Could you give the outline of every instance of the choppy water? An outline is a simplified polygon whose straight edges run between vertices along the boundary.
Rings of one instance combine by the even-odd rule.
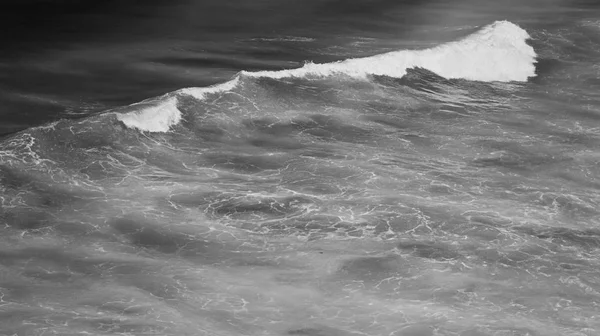
[[[9,5],[1,27],[22,27],[19,33],[6,38],[0,61],[0,122],[3,135],[0,145],[0,335],[282,335],[315,336],[376,335],[410,336],[433,335],[550,335],[591,336],[600,333],[600,72],[600,11],[592,2],[576,1],[457,1],[451,4],[439,1],[321,1],[301,2],[190,1],[129,3],[110,1],[93,4],[77,1],[34,1]]]

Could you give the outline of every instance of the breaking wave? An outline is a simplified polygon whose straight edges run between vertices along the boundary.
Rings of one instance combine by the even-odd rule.
[[[128,127],[149,132],[166,132],[181,121],[181,113],[177,108],[177,94],[189,95],[202,101],[208,94],[230,90],[238,85],[242,77],[266,77],[274,79],[291,78],[319,78],[340,75],[363,79],[367,79],[369,75],[376,75],[400,78],[406,75],[408,68],[423,68],[449,79],[463,79],[477,81],[494,82],[526,81],[535,75],[536,52],[526,42],[530,37],[528,33],[517,25],[507,21],[497,21],[458,41],[446,43],[433,48],[421,50],[401,50],[363,58],[350,59],[338,62],[318,64],[308,62],[302,68],[276,71],[261,71],[255,72],[241,71],[232,81],[209,87],[184,89],[168,94],[146,107],[118,115],[118,119]],[[130,106],[136,108],[144,103]]]

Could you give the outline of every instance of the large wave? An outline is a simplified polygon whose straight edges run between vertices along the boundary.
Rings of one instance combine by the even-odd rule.
[[[477,81],[496,82],[526,81],[535,75],[536,52],[526,42],[530,37],[528,33],[517,25],[507,21],[497,21],[458,41],[447,43],[433,48],[421,50],[401,50],[373,56],[323,64],[307,63],[302,68],[276,71],[240,72],[233,80],[219,85],[203,88],[187,88],[168,94],[145,107],[139,104],[133,105],[134,111],[120,114],[116,117],[128,127],[150,132],[166,132],[181,121],[181,113],[177,108],[177,94],[190,95],[203,101],[207,94],[231,90],[238,84],[243,77],[266,77],[277,79],[293,77],[300,78],[319,78],[340,75],[366,79],[370,75],[379,75],[400,78],[404,76],[410,68],[423,68],[449,79],[463,79]]]

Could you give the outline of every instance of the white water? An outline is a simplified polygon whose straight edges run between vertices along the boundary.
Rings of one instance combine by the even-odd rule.
[[[506,82],[515,81],[526,81],[535,75],[536,52],[525,42],[530,38],[528,33],[517,25],[507,21],[498,21],[459,41],[443,44],[437,47],[423,50],[402,50],[368,57],[323,64],[308,63],[301,68],[288,70],[251,72],[243,71],[231,81],[206,88],[189,88],[180,90],[175,93],[190,95],[202,101],[207,94],[228,91],[238,85],[240,76],[280,78],[295,77],[323,77],[341,74],[353,77],[366,78],[370,75],[382,75],[400,78],[406,74],[407,69],[418,67],[426,69],[446,78],[460,78],[469,80]],[[177,98],[173,95],[158,105],[136,111],[118,115],[117,118],[128,127],[149,132],[168,132],[171,127],[179,123],[182,117],[177,107]]]

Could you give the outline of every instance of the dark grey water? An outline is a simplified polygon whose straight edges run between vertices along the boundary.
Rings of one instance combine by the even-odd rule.
[[[0,256],[0,335],[395,335],[522,335],[591,336],[600,333],[600,103],[599,98],[600,8],[587,1],[393,1],[219,1],[105,1],[73,1],[10,1],[2,12],[3,51],[0,55]]]

